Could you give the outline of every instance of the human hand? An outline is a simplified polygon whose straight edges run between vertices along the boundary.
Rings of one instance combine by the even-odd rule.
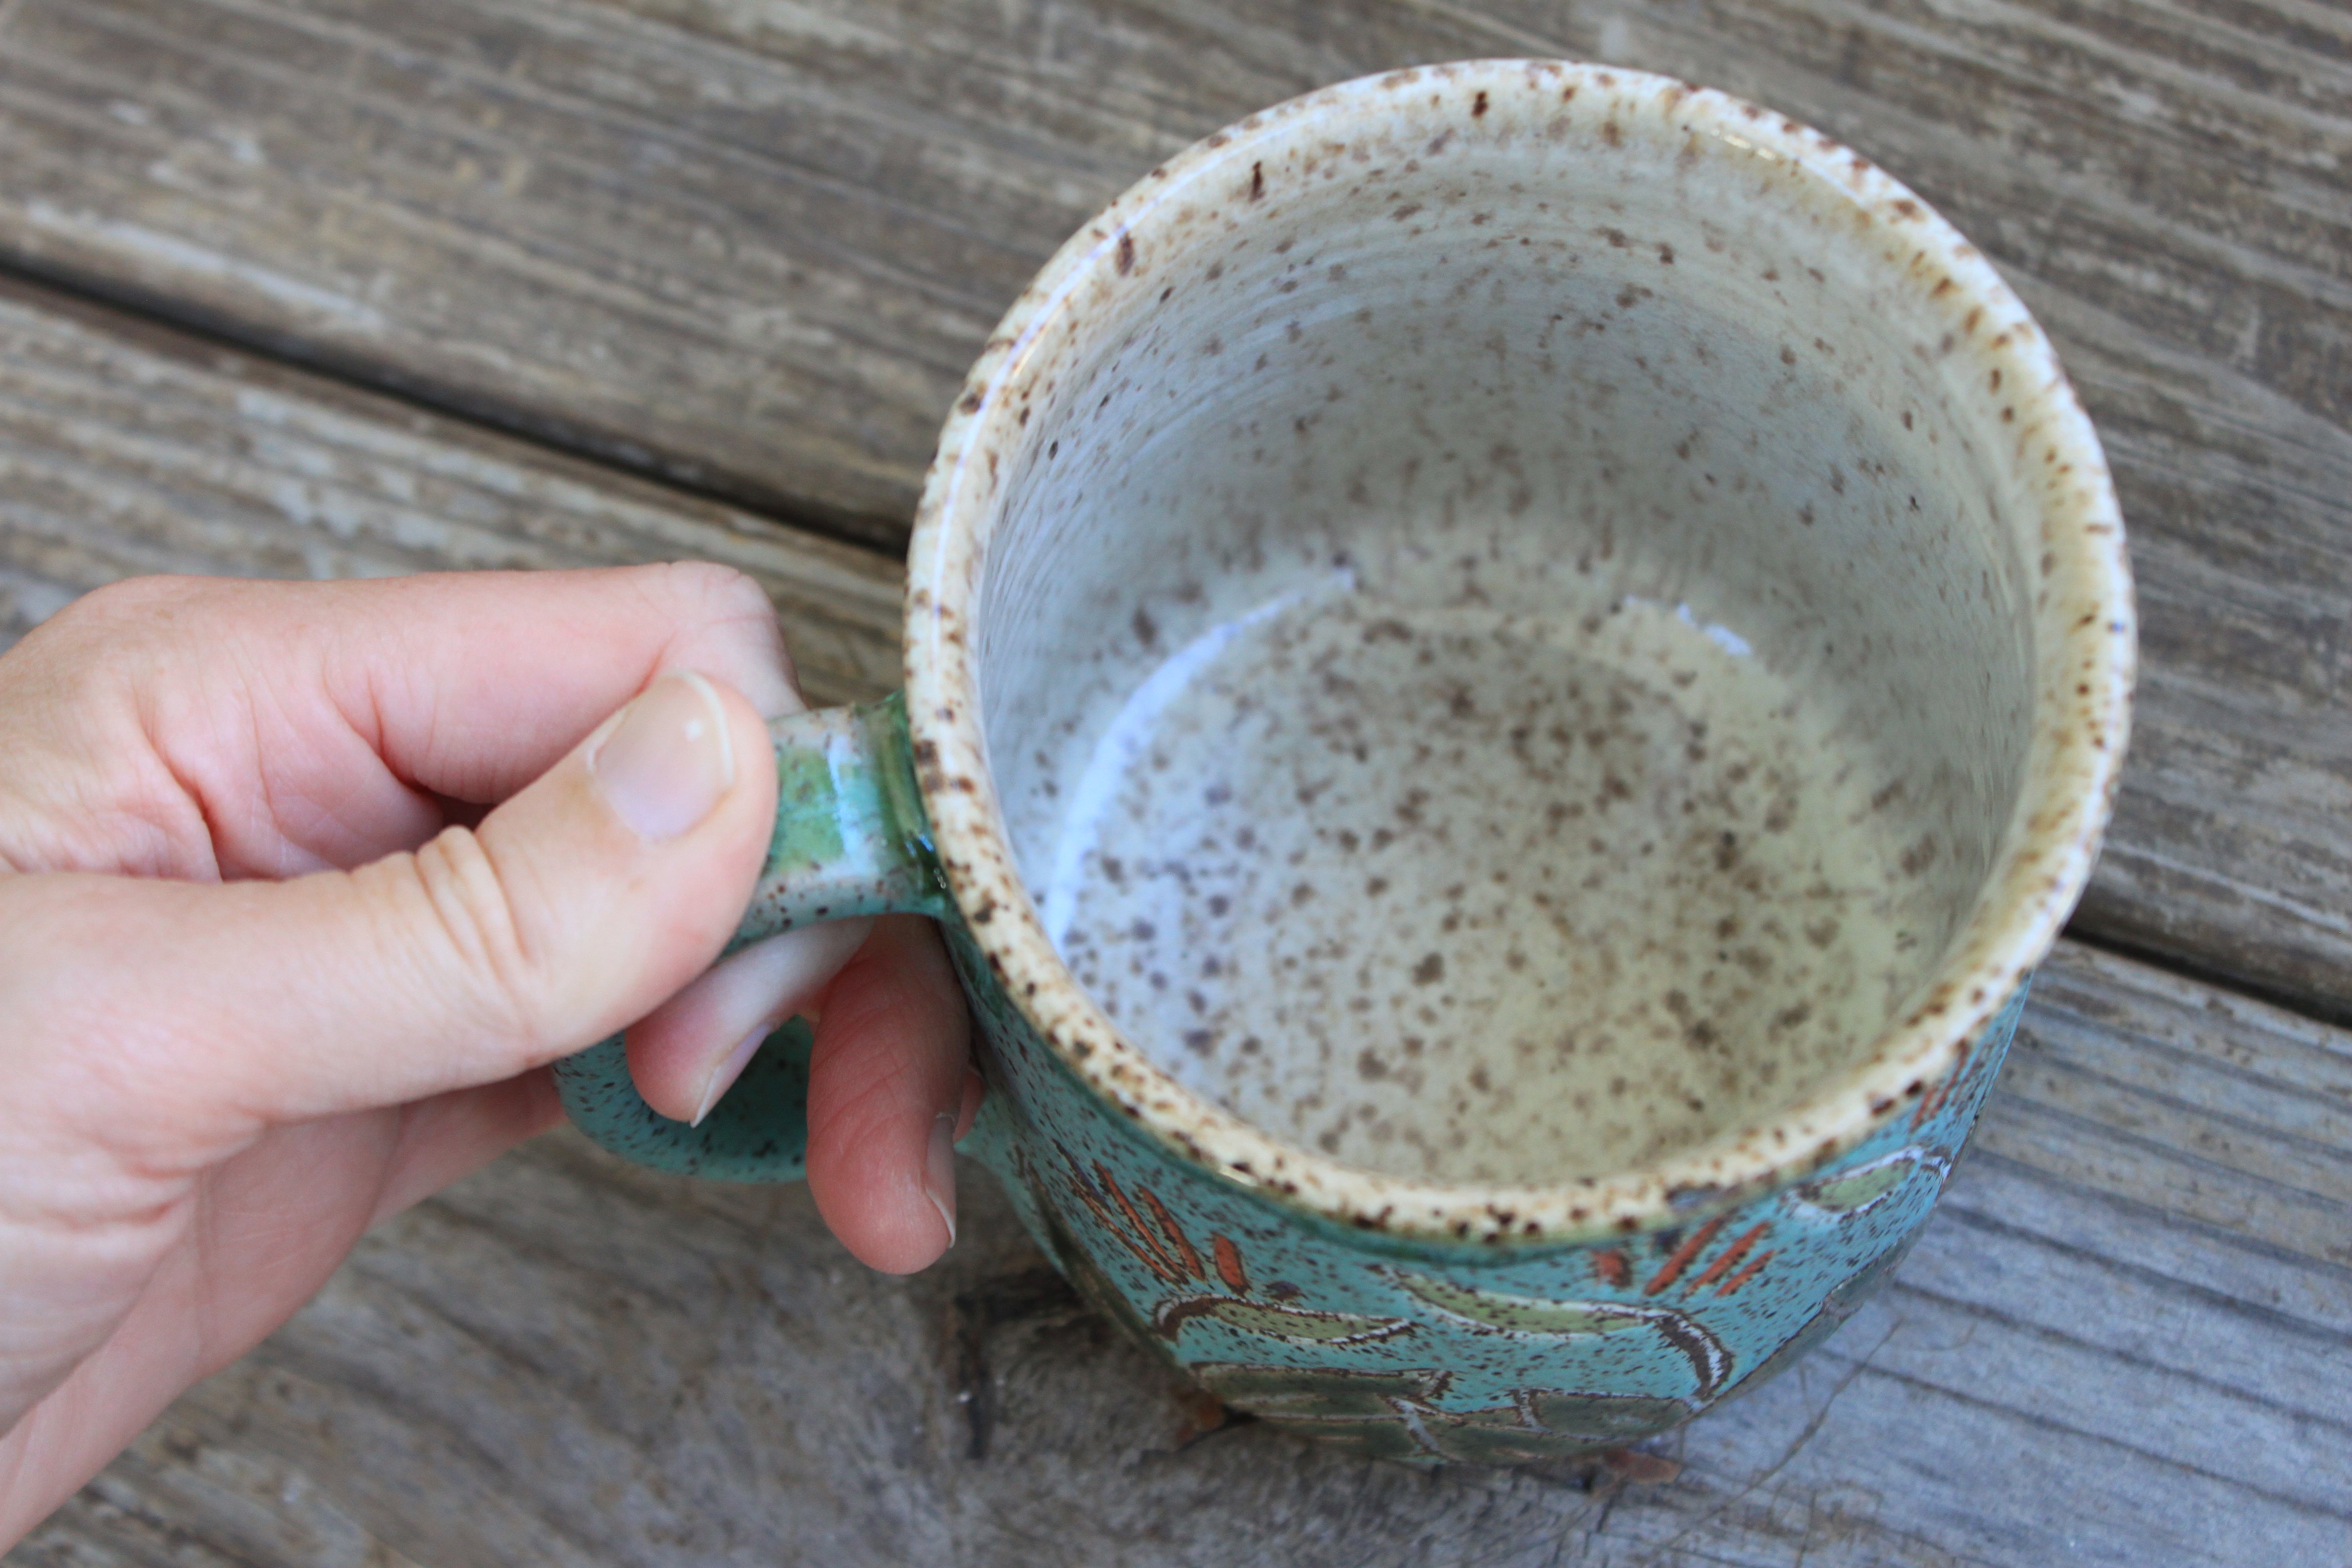
[[[775,1021],[822,1004],[810,1093],[809,1183],[821,1213],[855,1256],[891,1272],[926,1266],[953,1239],[953,1163],[945,1142],[978,1108],[961,995],[929,927],[908,919],[815,927],[749,948],[705,975],[747,902],[772,828],[777,783],[762,718],[801,710],[771,607],[749,579],[712,567],[685,566],[296,584],[155,578],[114,585],[70,605],[0,659],[0,1549],[22,1535],[190,1385],[251,1348],[315,1292],[363,1231],[559,1119],[548,1063],[630,1025],[632,1075],[654,1108],[685,1121],[708,1109]]]

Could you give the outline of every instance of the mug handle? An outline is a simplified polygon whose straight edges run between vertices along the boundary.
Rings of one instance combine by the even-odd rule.
[[[875,703],[803,713],[771,722],[779,781],[777,818],[764,868],[727,953],[761,939],[819,921],[891,912],[944,917],[952,907],[933,848],[915,773],[902,692]],[[668,1120],[645,1103],[630,1079],[621,1035],[553,1064],[562,1104],[572,1123],[600,1146],[640,1164],[668,1172],[743,1182],[792,1182],[804,1176],[810,1028],[796,1017],[770,1036],[738,1080],[698,1126]]]

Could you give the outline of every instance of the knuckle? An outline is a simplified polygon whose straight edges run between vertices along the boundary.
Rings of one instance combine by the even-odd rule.
[[[781,671],[788,686],[798,691],[797,673],[785,644],[775,605],[763,586],[755,579],[737,568],[704,562],[681,562],[659,568],[669,574],[665,584],[678,606],[684,624],[698,633],[721,632],[729,656],[768,664]]]
[[[411,857],[416,891],[425,905],[427,937],[449,961],[469,992],[462,1000],[496,1036],[520,1043],[535,1043],[544,1029],[550,1006],[546,966],[530,941],[515,890],[481,838],[469,829],[455,826],[444,830]]]
[[[119,619],[143,620],[158,609],[182,607],[219,592],[219,585],[203,577],[174,574],[154,574],[119,579],[94,589],[77,599],[62,615],[108,621]]]
[[[683,562],[667,565],[672,589],[699,619],[715,620],[764,619],[772,622],[775,614],[765,590],[750,575],[736,568],[706,562]]]
[[[20,646],[24,652],[0,676],[12,695],[41,689],[70,704],[119,706],[129,700],[137,711],[148,711],[140,700],[171,688],[187,675],[193,659],[210,658],[238,637],[252,585],[196,576],[153,575],[121,579],[95,588],[64,606],[29,632]]]
[[[79,659],[103,666],[136,659],[153,638],[169,634],[208,593],[205,579],[178,576],[146,576],[117,580],[84,594],[51,615],[26,640],[33,643],[68,647]]]

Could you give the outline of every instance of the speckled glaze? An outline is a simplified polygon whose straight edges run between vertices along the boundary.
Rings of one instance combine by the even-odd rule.
[[[1345,568],[1201,635],[1154,669],[1066,781],[1041,780],[1039,795],[1066,804],[1038,909],[1071,973],[1123,1034],[1178,1081],[1277,1137],[1387,1173],[1446,1182],[1543,1182],[1636,1167],[1795,1098],[1852,1060],[1933,962],[1941,931],[1973,889],[1921,794],[1873,746],[1839,734],[1834,704],[1778,671],[1733,631],[1637,595],[1582,611],[1566,584],[1546,587],[1566,615],[1498,605],[1531,574],[1486,583],[1485,539],[1463,568],[1465,527],[1419,530],[1433,572]]]
[[[1654,77],[1549,61],[1430,68],[1337,86],[1242,121],[1154,171],[1060,251],[992,336],[942,433],[910,559],[907,698],[779,737],[788,805],[745,938],[802,921],[898,907],[940,915],[979,1023],[990,1096],[968,1148],[1003,1176],[1032,1232],[1098,1306],[1233,1405],[1393,1459],[1515,1463],[1660,1432],[1784,1365],[1840,1323],[1905,1254],[1958,1154],[2008,1045],[2029,979],[2088,877],[2125,742],[2135,637],[2121,526],[2097,444],[2042,336],[1980,256],[1913,195],[1853,153],[1760,109]],[[724,1175],[796,1175],[790,1042],[699,1131],[663,1122],[635,1099],[613,1043],[562,1068],[572,1116],[607,1145],[655,1163]],[[1301,1067],[1252,1074],[1249,1023],[1309,971],[1326,989],[1278,1045]],[[1188,658],[1204,670],[1189,719],[1119,740],[1152,681]],[[1168,971],[1235,948],[1265,973],[1196,1006]],[[1326,681],[1265,721],[1245,700],[1282,659]],[[1528,973],[1541,1037],[1478,1011],[1496,988]],[[1767,690],[1790,692],[1779,737],[1726,732]],[[1863,981],[1885,985],[1853,1028],[1822,1005]],[[1328,590],[1346,602],[1286,630],[1268,616]],[[1403,718],[1375,726],[1348,680],[1373,683]],[[1296,759],[1323,753],[1363,765],[1325,785]],[[1131,838],[1071,835],[1078,800]],[[1243,625],[1270,628],[1252,665],[1227,658]],[[1348,962],[1380,996],[1349,1024]],[[1632,942],[1675,910],[1685,937]],[[1176,845],[1144,867],[1122,843]]]

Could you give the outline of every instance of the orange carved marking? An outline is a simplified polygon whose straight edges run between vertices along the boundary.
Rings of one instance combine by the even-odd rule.
[[[1769,1230],[1769,1222],[1762,1222],[1751,1227],[1692,1279],[1687,1289],[1696,1290],[1709,1284],[1739,1260],[1756,1242]]]
[[[1213,1237],[1213,1247],[1217,1273],[1225,1285],[1237,1295],[1248,1295],[1251,1287],[1237,1246],[1223,1234],[1214,1234]]]
[[[1628,1260],[1622,1250],[1612,1248],[1597,1254],[1593,1259],[1594,1273],[1603,1282],[1613,1287],[1622,1287],[1628,1282],[1630,1272]]]
[[[1717,1289],[1715,1295],[1719,1297],[1729,1296],[1759,1272],[1776,1253],[1773,1249],[1761,1254]]]
[[[1643,1295],[1655,1295],[1672,1284],[1711,1241],[1725,1223],[1725,1216],[1718,1216],[1703,1225],[1687,1238],[1682,1244],[1643,1287]]]
[[[1103,1231],[1121,1244],[1158,1278],[1171,1285],[1181,1283],[1181,1278],[1171,1262],[1150,1245],[1148,1234],[1139,1240],[1104,1202],[1076,1161],[1065,1152],[1072,1174],[1074,1190]]]
[[[1154,1270],[1170,1283],[1177,1283],[1182,1277],[1180,1266],[1174,1258],[1164,1252],[1139,1213],[1125,1194],[1106,1164],[1097,1160],[1094,1167],[1097,1177],[1131,1225],[1134,1240],[1158,1262]]]
[[[1195,1279],[1206,1279],[1206,1272],[1198,1255],[1170,1212],[1149,1188],[1139,1186],[1139,1193],[1152,1213],[1188,1275]]]

